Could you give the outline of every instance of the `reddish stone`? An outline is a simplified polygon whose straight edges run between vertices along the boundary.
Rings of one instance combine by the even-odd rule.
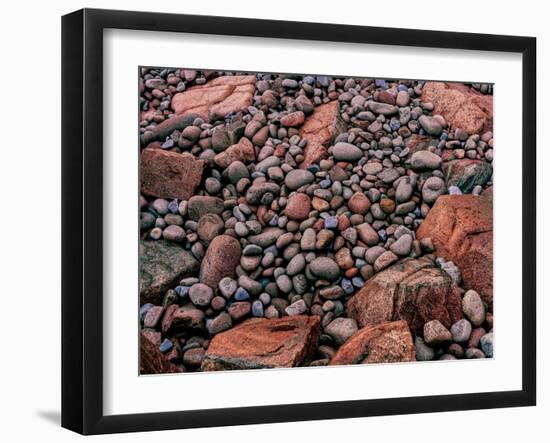
[[[200,330],[204,328],[204,313],[199,309],[190,306],[186,306],[179,308],[177,305],[170,305],[163,318],[161,326],[163,334],[167,334],[170,331],[177,331]],[[175,309],[171,307],[175,306]]]
[[[287,202],[285,209],[285,215],[289,218],[293,220],[303,220],[307,218],[311,209],[311,200],[307,194],[301,193],[297,193],[290,196]]]
[[[147,328],[155,328],[157,325],[163,313],[164,309],[162,306],[153,306],[152,308],[148,310],[144,318],[144,327]]]
[[[358,214],[365,215],[369,211],[371,204],[370,200],[364,193],[360,192],[356,192],[348,201],[348,206],[351,211]]]
[[[242,302],[236,302],[232,303],[230,307],[228,308],[228,312],[233,320],[239,321],[246,317],[250,313],[251,309],[251,303],[244,301]]]
[[[395,105],[396,101],[395,96],[389,92],[382,90],[384,91],[379,91],[376,95],[376,100],[380,102],[385,103],[392,105]]]
[[[415,348],[413,342],[412,336],[406,321],[394,321],[365,327],[357,332],[342,345],[331,360],[329,365],[340,365],[364,363],[382,363],[405,362],[415,361]]]
[[[219,167],[224,168],[228,167],[232,162],[236,161],[240,161],[244,163],[250,162],[256,160],[255,152],[253,144],[246,137],[242,137],[238,143],[233,145],[229,147],[224,151],[218,154],[214,157],[214,161]]]
[[[296,111],[281,117],[280,121],[282,126],[285,127],[297,127],[303,124],[305,119],[305,114],[301,111]]]
[[[464,287],[478,292],[484,301],[488,303],[492,310],[493,290],[493,206],[492,189],[490,188],[479,196],[471,195],[448,195],[440,196],[426,218],[417,230],[416,234],[418,239],[430,238],[434,246],[434,253],[444,259],[453,261],[461,271]]]
[[[202,371],[212,371],[234,369],[252,369],[300,366],[312,358],[316,351],[320,329],[320,321],[318,316],[294,316],[277,319],[251,319],[229,330],[216,335],[211,341],[201,367]]]
[[[196,159],[193,155],[186,153],[169,152],[156,149],[144,149],[141,154],[140,161],[140,179],[141,191],[143,194],[159,198],[187,200],[194,194],[197,187],[201,181],[203,172],[206,165],[205,161]]]
[[[304,150],[304,159],[300,166],[302,168],[306,168],[314,163],[319,163],[320,160],[328,157],[328,152],[327,148],[333,141],[336,135],[344,131],[346,126],[340,115],[339,105],[337,101],[333,101],[316,107],[312,115],[308,117],[303,125],[300,129],[300,137],[307,139],[307,145]]]
[[[220,280],[225,277],[234,277],[236,268],[239,264],[241,252],[241,247],[239,242],[236,238],[226,235],[220,235],[212,240],[208,248],[201,264],[200,273],[200,281],[215,290]]]
[[[356,320],[360,327],[377,324],[388,321],[406,320],[413,332],[420,333],[425,322],[436,319],[447,327],[462,318],[461,301],[461,291],[447,273],[435,266],[429,258],[405,259],[383,271],[376,274],[347,302],[347,315]]]
[[[191,87],[185,91],[174,95],[172,99],[172,108],[176,114],[196,113],[205,120],[214,120],[222,118],[231,113],[245,110],[253,101],[253,95],[255,88],[255,76],[251,75],[245,75],[241,76],[222,76],[210,81],[203,85],[199,85]]]
[[[452,129],[461,128],[469,134],[478,134],[492,130],[493,110],[493,97],[490,95],[482,95],[477,91],[459,84],[438,82],[428,82],[424,85],[421,98],[423,102],[431,102],[434,106],[433,114],[439,114],[443,116]]]
[[[152,374],[173,373],[182,372],[178,367],[168,361],[166,357],[161,353],[157,346],[150,341],[143,333],[140,340],[140,374]]]

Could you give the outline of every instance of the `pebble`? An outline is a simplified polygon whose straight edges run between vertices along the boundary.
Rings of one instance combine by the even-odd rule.
[[[318,277],[329,281],[333,281],[337,279],[340,274],[340,270],[338,265],[335,261],[330,258],[326,257],[318,257],[312,261],[309,265],[311,271],[314,275]]]
[[[263,317],[264,315],[264,307],[261,301],[259,300],[257,300],[252,303],[252,307],[251,312],[252,310],[252,315],[256,317]]]
[[[474,359],[485,358],[485,354],[480,349],[474,348],[468,348],[465,352],[465,358],[470,359]]]
[[[285,308],[285,312],[286,312],[288,316],[294,316],[304,314],[307,310],[307,306],[304,300],[300,299]]]
[[[494,338],[493,332],[489,332],[481,337],[480,342],[481,348],[487,358],[492,358],[493,356],[493,336]]]
[[[468,290],[464,295],[462,302],[462,310],[464,314],[471,322],[475,326],[480,326],[485,320],[485,308],[481,299],[481,298],[477,292],[473,290]]]
[[[430,204],[435,203],[435,202],[439,196],[445,194],[446,190],[445,183],[440,177],[436,177],[432,176],[427,179],[424,183],[422,190],[422,197],[424,202]]]
[[[305,268],[306,264],[305,257],[301,254],[297,254],[291,259],[286,268],[286,271],[287,275],[292,276],[298,274]]]
[[[413,239],[410,234],[403,235],[396,241],[390,246],[390,250],[397,255],[402,257],[404,256],[408,256],[411,250]]]
[[[313,182],[315,178],[313,174],[310,171],[301,169],[294,169],[287,174],[285,178],[285,184],[290,190],[295,190],[305,185]]]
[[[335,160],[339,161],[354,162],[360,159],[364,154],[362,150],[356,146],[352,144],[343,142],[340,142],[335,144],[332,150],[333,155]]]
[[[185,240],[185,236],[186,236],[185,230],[181,227],[177,225],[171,225],[167,227],[166,227],[163,232],[163,237],[167,240],[174,242],[181,242]]]
[[[345,342],[356,332],[358,331],[358,327],[356,322],[354,319],[341,317],[335,319],[326,326],[324,330],[326,333],[332,337],[337,346],[341,346]]]
[[[167,338],[165,338],[161,344],[159,348],[159,350],[163,353],[165,353],[172,349],[173,345],[172,341]]]
[[[443,125],[442,125],[440,120],[434,117],[427,116],[423,114],[418,120],[423,129],[429,134],[434,136],[438,136],[442,133],[443,129]]]
[[[434,349],[428,346],[425,342],[423,338],[419,336],[416,336],[415,341],[415,345],[416,357],[417,361],[432,361],[435,357],[435,353]]]
[[[423,330],[424,340],[428,345],[435,345],[451,341],[452,337],[451,332],[438,320],[432,320],[424,324]]]
[[[214,335],[229,329],[232,327],[232,318],[227,312],[223,312],[209,322],[207,322],[207,326],[208,332],[212,335]]]
[[[472,330],[472,326],[470,322],[465,319],[461,319],[452,325],[450,332],[451,332],[453,341],[457,343],[465,343],[469,340]]]
[[[411,168],[416,171],[432,170],[440,168],[442,161],[441,157],[429,151],[423,150],[421,151],[417,151],[411,156],[410,163]]]
[[[197,283],[190,287],[189,293],[189,297],[192,303],[197,306],[208,306],[213,298],[213,291],[210,287],[203,283]]]

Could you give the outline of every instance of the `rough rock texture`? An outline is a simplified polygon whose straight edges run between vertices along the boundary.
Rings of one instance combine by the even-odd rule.
[[[393,320],[406,320],[413,332],[420,333],[425,322],[436,318],[447,327],[462,317],[461,306],[461,291],[447,273],[436,267],[428,257],[419,259],[405,259],[372,277],[347,303],[347,310],[348,316],[356,320],[360,328]]]
[[[226,235],[220,235],[212,240],[208,248],[201,264],[200,273],[200,281],[211,287],[212,289],[216,289],[220,280],[225,277],[234,277],[235,273],[235,269],[240,262],[241,248],[239,241],[233,237]]]
[[[456,186],[460,188],[463,193],[470,193],[476,185],[484,186],[492,179],[493,169],[491,164],[485,161],[465,159],[461,159],[443,163],[443,170],[447,187],[452,186]]]
[[[300,136],[308,141],[304,151],[304,160],[299,167],[306,168],[312,164],[317,163],[328,156],[328,152],[327,148],[333,141],[335,136],[345,130],[346,126],[345,122],[341,119],[338,102],[334,101],[316,107],[312,115],[307,118],[300,130]]]
[[[415,361],[415,345],[414,347],[412,336],[406,321],[393,321],[364,327],[356,333],[341,346],[330,362],[330,365],[339,365],[363,363],[381,363],[404,362]]]
[[[141,240],[139,244],[140,284],[140,304],[149,303],[160,304],[160,301],[165,291],[182,278],[189,276],[198,271],[199,265],[198,261],[188,252],[183,249],[179,246],[163,240],[157,241],[147,241]]]
[[[148,374],[171,373],[182,372],[178,367],[168,361],[164,355],[160,351],[143,333],[140,342],[140,374],[144,375]]]
[[[172,108],[176,114],[195,113],[206,120],[213,120],[225,117],[229,113],[241,111],[245,109],[252,104],[253,99],[255,76],[251,75],[245,75],[243,76],[223,76],[212,80],[203,85],[194,86],[183,92],[175,94],[172,100]]]
[[[255,152],[254,147],[252,144],[247,138],[243,137],[237,144],[232,145],[222,152],[218,154],[214,157],[214,161],[219,167],[223,168],[227,168],[231,163],[235,161],[239,161],[245,163],[255,160]]]
[[[300,366],[304,362],[311,358],[315,351],[320,333],[320,321],[318,316],[294,316],[277,319],[251,319],[225,332],[220,333],[213,338],[207,350],[201,369],[205,371],[210,371],[234,369],[253,369]]]
[[[482,95],[473,88],[461,87],[456,84],[439,82],[427,82],[424,86],[421,98],[422,102],[430,102],[434,104],[434,109],[433,113],[442,115],[450,126],[454,129],[459,128],[465,131],[469,134],[478,134],[483,132],[492,130],[493,110],[493,97],[490,95]]]
[[[193,195],[197,187],[201,181],[206,162],[195,158],[192,154],[171,152],[148,148],[142,151],[140,159],[140,174],[141,192],[147,195],[161,198],[172,199],[177,198],[182,200],[186,200]]]
[[[492,187],[479,196],[471,195],[451,195],[441,196],[418,229],[416,233],[418,239],[431,238],[435,254],[453,262],[460,268],[465,289],[473,289],[479,293],[485,302],[492,308],[493,293],[493,204]]]

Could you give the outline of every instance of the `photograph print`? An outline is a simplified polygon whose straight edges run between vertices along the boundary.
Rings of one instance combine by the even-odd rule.
[[[493,84],[309,74],[239,72],[163,67],[139,67],[137,82],[139,154],[139,320],[140,375],[385,363],[452,364],[454,360],[494,358],[493,271]]]

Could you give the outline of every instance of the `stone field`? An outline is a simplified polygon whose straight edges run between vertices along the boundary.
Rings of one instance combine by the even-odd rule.
[[[283,74],[245,73],[141,67],[139,83],[140,227],[140,369],[143,374],[488,358],[493,358],[493,116],[493,85]]]

